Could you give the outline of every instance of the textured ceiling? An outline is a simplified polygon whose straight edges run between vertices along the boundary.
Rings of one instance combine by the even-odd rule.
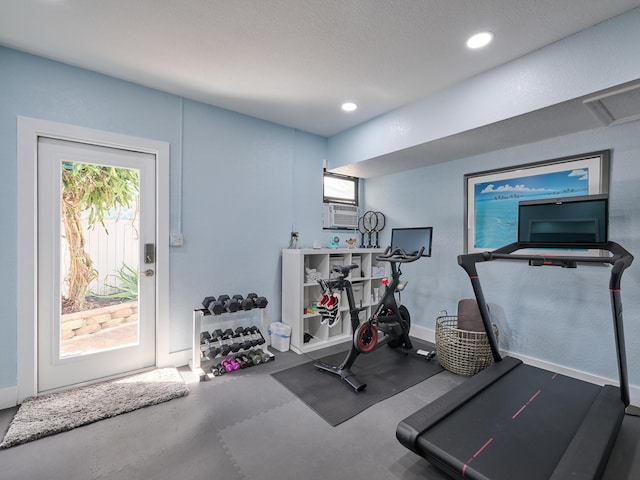
[[[452,0],[173,0],[2,0],[0,7],[0,44],[301,130],[327,137],[528,53],[640,5],[639,0],[494,0],[474,1]],[[495,42],[483,51],[469,51],[463,46],[468,35],[485,29],[495,32]],[[341,112],[338,105],[347,100],[360,104],[360,110],[348,114]]]

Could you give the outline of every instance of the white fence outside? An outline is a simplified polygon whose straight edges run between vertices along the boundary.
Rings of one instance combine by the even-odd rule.
[[[93,268],[98,272],[98,276],[90,285],[88,294],[108,294],[112,292],[111,286],[119,286],[117,274],[124,264],[135,271],[139,271],[140,246],[138,232],[138,221],[136,217],[126,212],[122,212],[118,215],[113,215],[104,221],[108,234],[99,223],[91,231],[87,227],[86,218],[83,218],[85,241],[85,249],[88,253],[93,263]],[[69,256],[68,247],[62,229],[61,248],[62,267],[61,284],[61,295],[65,297],[68,293],[68,286],[65,280],[68,274]]]

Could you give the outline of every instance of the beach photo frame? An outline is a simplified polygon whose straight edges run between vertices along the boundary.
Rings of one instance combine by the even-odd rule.
[[[523,200],[532,200],[548,198],[602,194],[608,194],[610,149],[589,153],[498,169],[468,174],[464,176],[465,211],[464,216],[464,252],[469,253],[489,251],[517,241],[518,203]]]

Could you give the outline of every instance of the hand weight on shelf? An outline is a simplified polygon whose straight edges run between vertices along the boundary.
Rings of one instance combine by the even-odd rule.
[[[218,301],[223,304],[223,309],[228,312],[233,313],[239,311],[240,305],[237,299],[232,298],[227,295],[222,295],[218,297]]]
[[[261,358],[263,363],[265,363],[271,360],[272,357],[269,355],[265,353],[260,349],[256,349],[258,350],[255,350],[255,354],[260,356]]]
[[[262,363],[262,358],[260,355],[256,354],[254,350],[250,350],[252,351],[247,352],[247,356],[252,363],[257,366],[258,365]]]
[[[208,296],[203,299],[202,305],[208,310],[209,310],[211,314],[216,315],[222,314],[224,310],[224,306],[221,301],[216,300],[214,296]]]
[[[212,332],[212,339],[215,340],[221,340],[223,336],[223,332],[221,329],[217,329]]]
[[[254,308],[265,308],[268,303],[267,299],[263,296],[259,296],[255,293],[249,293],[246,298],[238,294],[231,297],[228,295],[220,295],[217,299],[213,296],[208,296],[203,299],[202,304],[212,315],[219,315],[225,312],[235,313],[240,310],[248,311]]]
[[[233,371],[233,367],[231,365],[228,361],[228,359],[224,359],[220,364],[223,369],[224,367],[225,373],[229,373]]]
[[[211,346],[205,353],[205,354],[208,359],[212,359],[222,352],[222,346]]]
[[[248,335],[244,327],[236,327],[234,338],[240,339],[236,342],[240,344],[240,348],[244,350],[250,349],[253,345],[251,339]]]
[[[260,330],[256,326],[252,326],[245,329],[245,333],[248,333],[252,335],[252,346],[256,346],[261,345],[265,343],[265,340]]]
[[[267,306],[268,302],[266,298],[267,297],[259,296],[257,294],[252,292],[247,295],[247,299],[249,299],[253,302],[253,306],[256,308],[264,308]]]
[[[223,365],[227,373],[240,369],[240,365],[233,357],[229,357],[231,358],[226,359],[221,362],[221,365]]]
[[[253,364],[244,353],[242,353],[238,355],[234,358],[240,363],[240,368],[243,369],[248,367],[253,366]]]
[[[238,294],[239,295],[235,295],[231,298],[238,302],[239,306],[239,308],[246,311],[252,309],[254,305],[252,300],[248,298],[244,299],[243,296]]]

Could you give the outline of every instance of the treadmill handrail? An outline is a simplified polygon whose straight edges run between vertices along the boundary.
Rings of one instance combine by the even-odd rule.
[[[559,254],[546,255],[539,253],[513,253],[524,249],[547,248],[589,248],[582,244],[532,244],[522,245],[517,242],[512,243],[492,251],[464,254],[458,256],[458,263],[467,273],[471,281],[483,322],[494,360],[498,362],[502,360],[491,324],[490,316],[480,283],[476,267],[476,263],[495,260],[518,260],[532,262],[536,265],[552,264],[575,267],[577,263],[611,264],[612,268],[609,283],[616,348],[621,397],[627,407],[630,402],[626,355],[622,317],[622,306],[620,292],[621,277],[625,269],[629,267],[633,261],[633,255],[616,242],[609,241],[594,248],[612,253],[608,256],[565,255]]]

